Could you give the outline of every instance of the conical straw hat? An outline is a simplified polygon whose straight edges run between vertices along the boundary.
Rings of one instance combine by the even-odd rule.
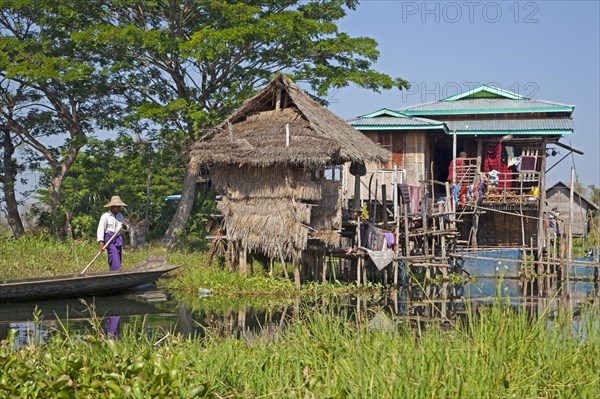
[[[112,196],[110,200],[107,204],[104,205],[104,207],[121,206],[126,206],[128,205],[124,203],[119,196]]]

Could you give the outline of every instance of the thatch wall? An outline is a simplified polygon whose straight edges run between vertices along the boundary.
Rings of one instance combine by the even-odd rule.
[[[301,250],[307,247],[309,229],[305,226],[310,224],[310,204],[292,201],[283,201],[279,199],[253,198],[242,200],[234,200],[224,199],[218,203],[218,208],[224,216],[224,222],[228,240],[240,242],[243,247],[250,251],[261,253],[278,260],[281,253],[285,259],[299,259]]]
[[[210,168],[210,174],[214,184],[224,199],[218,202],[217,208],[224,215],[224,224],[228,240],[238,242],[249,251],[261,253],[278,260],[281,254],[285,259],[299,259],[301,251],[307,248],[308,237],[315,237],[328,244],[339,245],[339,230],[341,226],[341,210],[340,183],[332,181],[312,181],[310,170],[291,166],[263,168],[251,167],[220,166]]]
[[[210,174],[213,184],[231,200],[236,200],[254,198],[284,198],[308,201],[319,201],[322,197],[322,186],[310,179],[310,172],[303,168],[286,167],[276,168],[238,167],[234,166],[210,167]]]
[[[341,186],[339,182],[335,181],[320,181],[323,197],[315,204],[318,206],[311,208],[311,219],[310,224],[313,229],[318,230],[311,235],[328,244],[339,246],[340,240],[340,236],[338,232],[341,228],[342,217],[341,210],[342,205],[341,196]]]

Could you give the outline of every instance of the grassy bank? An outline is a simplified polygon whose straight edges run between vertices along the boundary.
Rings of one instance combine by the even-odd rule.
[[[569,314],[550,321],[544,318],[532,322],[525,315],[500,306],[485,309],[476,319],[466,319],[449,328],[430,327],[426,332],[401,324],[388,331],[370,331],[366,322],[351,323],[329,311],[305,310],[307,317],[289,322],[284,330],[247,341],[208,335],[202,339],[184,339],[178,336],[148,337],[141,326],[124,331],[120,341],[106,339],[94,331],[82,338],[62,334],[43,347],[31,346],[12,351],[10,341],[0,347],[0,364],[3,370],[0,380],[0,396],[48,398],[63,397],[228,397],[251,398],[259,397],[446,398],[579,398],[600,396],[600,339],[597,313],[584,313],[580,319],[587,321],[575,330]]]
[[[224,297],[254,296],[285,297],[296,291],[292,282],[283,278],[281,266],[276,265],[276,277],[269,277],[256,263],[254,275],[246,276],[224,270],[215,264],[209,265],[206,254],[201,252],[178,252],[166,253],[161,246],[151,246],[145,249],[125,250],[123,256],[124,269],[152,255],[168,255],[169,264],[181,266],[175,272],[170,274],[168,279],[160,280],[161,284],[175,290],[182,296],[196,297],[200,288],[208,289],[218,296]],[[5,240],[0,243],[0,279],[4,280],[80,273],[97,253],[97,244],[86,241],[58,241],[39,236],[24,236],[19,241]],[[303,285],[302,293],[309,294],[348,293],[357,289],[351,284],[308,284]],[[87,272],[108,271],[106,255],[101,255]]]
[[[43,277],[66,274],[73,274],[81,272],[94,257],[98,250],[97,244],[89,241],[59,241],[42,236],[26,235],[17,240],[11,240],[5,239],[0,242],[0,279],[15,279],[22,278]],[[124,268],[145,259],[148,255],[159,255],[164,253],[159,247],[144,250],[128,251],[124,252]],[[106,255],[101,255],[91,267],[88,272],[108,271]]]

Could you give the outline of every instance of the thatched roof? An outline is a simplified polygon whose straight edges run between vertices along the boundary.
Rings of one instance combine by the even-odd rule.
[[[290,164],[308,167],[316,167],[329,164],[339,164],[349,161],[387,161],[390,154],[313,99],[291,80],[280,73],[268,86],[247,101],[226,120],[194,144],[192,151],[192,156],[198,157],[201,162],[224,165],[270,166],[280,164]],[[289,128],[289,145],[286,146],[286,136]]]

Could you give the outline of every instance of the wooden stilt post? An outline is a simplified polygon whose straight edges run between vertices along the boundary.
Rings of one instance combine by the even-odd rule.
[[[408,204],[404,204],[404,248],[405,256],[407,259],[410,254],[410,248],[409,225],[408,215],[409,211],[409,204],[407,203]],[[406,268],[405,272],[408,273],[409,269],[409,264],[405,259],[404,266]]]
[[[247,253],[246,249],[244,245],[240,243],[238,246],[239,262],[239,273],[243,275],[247,275]]]
[[[572,228],[574,220],[574,196],[575,174],[575,170],[574,166],[571,166],[571,180],[570,185],[569,208],[569,222],[567,226],[568,230],[567,239],[568,246],[567,259],[567,279],[569,274],[570,270],[571,263],[573,258],[573,240],[572,235],[573,231]]]
[[[287,281],[288,280],[289,282],[289,276],[286,262],[282,252],[281,245],[278,244],[278,249],[280,261],[282,265],[284,275]]]
[[[362,245],[361,236],[361,218],[360,213],[357,217],[357,222],[356,239],[355,248],[357,249]],[[356,263],[357,267],[357,286],[361,286],[361,266],[362,268],[361,262],[362,256],[359,256]]]
[[[328,265],[327,255],[324,253],[319,262],[320,262],[322,270],[322,283],[324,283],[327,281]]]
[[[387,203],[388,205],[387,198],[387,188],[386,184],[382,184],[381,188],[382,192],[382,197],[383,211],[382,209],[383,226],[386,231],[389,227],[388,215],[387,208]]]
[[[357,286],[360,287],[361,283],[361,279],[362,271],[361,273],[362,263],[362,256],[359,256],[357,259],[357,272],[356,276],[357,282]]]
[[[359,211],[360,209],[361,200],[360,195],[361,197],[360,190],[360,176],[356,175],[355,177],[354,175],[354,183],[355,181],[354,189],[353,210],[355,211]]]
[[[300,263],[298,259],[294,259],[293,261],[294,273],[294,281],[297,289],[301,289],[301,278],[300,271],[301,273],[300,267]]]
[[[543,262],[543,249],[545,242],[545,228],[546,208],[545,204],[546,194],[545,182],[546,178],[545,172],[546,166],[546,158],[545,154],[546,146],[546,140],[543,138],[540,153],[540,173],[539,200],[538,218],[537,235],[537,258],[538,262]]]
[[[371,217],[371,219],[373,223],[377,223],[377,212],[378,192],[378,179],[379,171],[380,170],[376,169],[375,174],[375,185],[374,194],[373,209]]]
[[[399,243],[400,218],[401,212],[398,210],[396,210],[395,231],[395,254],[393,266],[393,274],[394,272],[393,280],[394,288],[398,288],[399,258],[399,253],[400,241]],[[402,205],[402,196],[396,194],[398,198],[399,205],[400,209]],[[398,189],[398,185],[395,184],[394,189],[397,194]]]

